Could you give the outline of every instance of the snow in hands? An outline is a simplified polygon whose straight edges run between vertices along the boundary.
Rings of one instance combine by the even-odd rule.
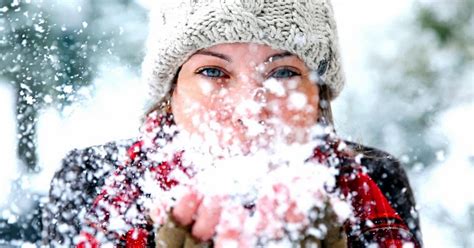
[[[168,224],[169,215],[181,224],[188,225],[193,223],[192,233],[204,240],[212,239],[216,245],[223,247],[235,246],[240,247],[252,247],[258,244],[269,244],[281,246],[300,241],[310,236],[322,241],[329,229],[341,227],[346,219],[351,216],[350,206],[335,191],[337,170],[310,159],[315,147],[322,145],[325,141],[316,138],[312,141],[304,144],[289,144],[285,142],[274,142],[269,146],[252,149],[252,153],[244,153],[238,149],[223,149],[195,136],[191,138],[189,134],[181,132],[174,137],[171,144],[156,153],[156,159],[162,159],[183,150],[181,160],[182,168],[189,168],[194,176],[189,177],[189,172],[176,167],[169,175],[171,180],[177,180],[179,184],[164,192],[156,183],[155,176],[147,176],[144,185],[145,194],[152,196],[146,204],[157,230]],[[312,129],[312,137],[327,137],[327,129],[318,125]],[[333,226],[325,226],[330,218]],[[153,158],[154,154],[147,154]],[[205,225],[200,223],[212,223]]]

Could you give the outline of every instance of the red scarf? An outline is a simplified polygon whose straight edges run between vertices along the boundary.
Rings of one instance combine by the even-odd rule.
[[[175,154],[171,161],[159,162],[146,160],[146,154],[150,151],[156,151],[166,142],[172,140],[173,134],[167,134],[162,130],[173,126],[172,115],[158,116],[151,114],[145,123],[143,137],[128,149],[129,158],[124,165],[117,168],[113,175],[105,184],[100,194],[96,197],[92,206],[85,218],[85,225],[80,235],[77,247],[82,248],[89,247],[96,248],[100,246],[100,241],[107,240],[118,246],[138,248],[146,247],[148,240],[151,224],[147,216],[147,211],[142,205],[140,198],[145,197],[137,179],[143,176],[147,171],[152,173],[163,190],[168,190],[179,183],[175,180],[169,178],[170,172],[178,168],[190,176],[192,175],[181,164],[181,153]],[[309,160],[314,160],[326,166],[336,167],[339,171],[337,178],[339,191],[352,204],[354,217],[346,222],[345,227],[349,247],[365,247],[369,244],[377,244],[381,247],[401,247],[407,242],[413,243],[414,247],[421,247],[405,223],[392,207],[377,185],[364,170],[354,155],[346,149],[340,149],[346,144],[330,135],[325,135],[325,144],[315,148],[313,155]]]

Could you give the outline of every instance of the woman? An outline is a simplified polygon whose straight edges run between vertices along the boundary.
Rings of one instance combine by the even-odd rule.
[[[407,243],[420,247],[419,223],[412,192],[405,174],[398,161],[384,152],[339,140],[327,127],[332,123],[330,101],[337,97],[344,86],[332,8],[328,0],[286,1],[201,0],[197,1],[182,0],[162,5],[152,16],[147,55],[143,67],[144,78],[150,83],[153,106],[147,113],[142,136],[137,140],[72,152],[65,160],[64,166],[53,179],[49,203],[45,208],[45,241],[54,245],[98,246],[109,244],[142,247],[154,245],[172,247],[214,245],[224,247],[232,240],[236,246],[264,246],[276,241],[285,239],[303,246],[313,244],[325,247],[358,247],[376,243],[383,247],[399,247]],[[304,163],[314,163],[338,170],[333,176],[337,180],[333,188],[325,184],[305,192],[322,197],[327,204],[319,208],[313,203],[303,211],[299,199],[291,194],[294,181],[269,185],[274,196],[259,193],[239,204],[228,204],[234,193],[210,195],[193,183],[213,164],[251,157],[264,151],[266,162],[252,166],[256,169],[272,164],[281,151],[280,144],[286,149],[311,145],[311,157],[297,156]],[[344,199],[350,205],[352,214],[342,222],[330,216],[336,212],[333,200]],[[249,233],[246,228],[231,228],[224,215],[239,216],[238,223],[247,224],[253,220],[258,228]],[[193,149],[212,157],[208,164],[196,160],[188,163]],[[324,235],[311,234],[308,230],[320,223],[325,224]],[[164,195],[173,192],[169,202],[158,202],[151,194]],[[189,182],[187,192],[179,195],[172,190]],[[148,189],[147,174],[159,188]],[[311,217],[314,209],[324,214],[323,218]],[[290,232],[287,225],[297,224],[296,235]],[[324,132],[315,134],[315,126],[323,127]],[[311,179],[317,179],[318,173],[309,173]],[[280,157],[278,161],[288,163],[290,159]],[[270,171],[285,170],[276,165]],[[283,205],[285,209],[283,216],[278,213]],[[199,162],[203,169],[192,167]],[[286,191],[284,202],[279,198]]]

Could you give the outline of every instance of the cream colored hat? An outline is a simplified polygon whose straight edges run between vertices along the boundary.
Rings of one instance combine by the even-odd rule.
[[[307,65],[311,69],[319,73],[331,92],[331,99],[335,98],[343,88],[344,82],[338,46],[338,41],[333,11],[330,0],[160,0],[151,10],[149,37],[147,43],[147,53],[142,67],[143,79],[149,84],[153,102],[158,102],[170,89],[172,81],[179,68],[192,54],[201,49],[218,44],[238,42],[250,42],[268,45],[276,49],[286,50],[299,56]]]

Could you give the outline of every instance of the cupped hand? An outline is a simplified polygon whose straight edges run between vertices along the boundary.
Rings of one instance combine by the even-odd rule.
[[[285,228],[289,225],[298,225],[302,227],[307,224],[307,216],[298,207],[297,200],[292,196],[288,186],[281,183],[273,185],[269,194],[264,195],[255,201],[255,205],[251,208],[246,208],[232,200],[231,196],[219,195],[207,196],[191,188],[176,202],[171,214],[174,220],[181,225],[186,226],[190,226],[192,235],[199,240],[204,242],[213,239],[215,247],[253,247],[258,239],[273,240],[278,240],[284,237],[285,233]]]

